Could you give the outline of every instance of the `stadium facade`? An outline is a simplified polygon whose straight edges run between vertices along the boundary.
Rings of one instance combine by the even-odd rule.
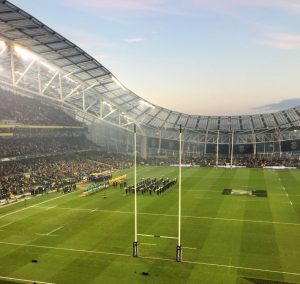
[[[178,135],[180,124],[183,128],[183,155],[192,156],[219,155],[227,156],[234,155],[288,155],[300,151],[300,105],[295,107],[273,113],[233,116],[212,116],[190,115],[174,111],[155,105],[139,96],[123,85],[109,70],[79,47],[29,14],[7,1],[0,1],[0,83],[2,89],[10,90],[13,94],[40,98],[50,104],[58,106],[77,119],[86,123],[89,128],[89,138],[110,152],[131,153],[133,142],[133,125],[136,124],[138,129],[138,151],[143,157],[162,156],[176,156],[178,152]]]

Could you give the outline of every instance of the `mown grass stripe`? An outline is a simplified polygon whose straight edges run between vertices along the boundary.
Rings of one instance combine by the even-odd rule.
[[[91,250],[78,249],[58,247],[39,245],[28,244],[24,244],[8,242],[4,242],[0,241],[0,244],[25,247],[29,247],[45,249],[51,249],[65,251],[69,251],[86,253],[97,254],[117,256],[126,257],[132,257],[132,255],[130,254],[119,253],[107,252]],[[203,265],[208,266],[222,267],[227,269],[228,268],[247,270],[253,271],[270,272],[270,273],[283,274],[291,275],[300,276],[300,273],[296,272],[281,271],[277,270],[265,269],[249,267],[229,265],[223,264],[212,263],[195,261],[183,260],[182,263],[193,264]],[[175,260],[176,259],[145,256],[139,256],[139,258],[144,259],[158,260],[165,261],[170,261],[175,262]],[[46,282],[36,282],[39,283],[48,283]]]
[[[202,216],[182,215],[182,218],[186,218],[205,219],[214,220],[231,221],[244,222],[261,223],[272,224],[285,225],[300,226],[300,223],[284,222],[275,221],[259,220],[244,219],[216,217]],[[172,214],[149,213],[147,212],[138,212],[138,215],[160,216],[167,217],[177,217],[178,219],[178,215]],[[133,211],[129,211],[109,210],[98,209],[94,211],[109,213],[131,214],[135,214],[134,213]],[[64,210],[85,211],[91,211],[91,209],[81,208],[61,207],[56,207],[53,209]],[[39,207],[42,208],[49,208],[47,207]]]

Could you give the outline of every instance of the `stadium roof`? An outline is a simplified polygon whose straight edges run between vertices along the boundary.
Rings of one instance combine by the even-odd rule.
[[[7,1],[0,0],[0,35],[4,41],[21,46],[31,51],[63,72],[67,78],[80,84],[73,88],[63,100],[63,103],[68,103],[68,106],[72,106],[78,108],[82,99],[83,93],[88,107],[83,109],[89,114],[99,117],[101,112],[97,103],[104,102],[110,107],[110,113],[108,109],[108,116],[116,110],[121,113],[132,122],[153,128],[157,128],[178,129],[180,125],[187,129],[198,131],[216,130],[227,131],[252,131],[258,129],[268,129],[279,128],[300,127],[300,106],[273,113],[253,115],[231,116],[212,116],[190,115],[170,110],[153,104],[145,100],[128,89],[119,82],[109,70],[79,47],[29,14]],[[78,93],[79,85],[84,91]]]

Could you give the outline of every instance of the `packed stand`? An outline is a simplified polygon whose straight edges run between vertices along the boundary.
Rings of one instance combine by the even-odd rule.
[[[30,125],[59,126],[81,126],[81,124],[60,109],[53,106],[47,105],[36,99],[31,98],[14,94],[8,91],[0,90],[0,121],[12,121],[18,124]]]
[[[61,190],[65,188],[73,187],[78,182],[92,180],[96,172],[97,173],[109,172],[118,168],[118,163],[110,164],[112,160],[106,160],[105,156],[100,153],[97,154],[98,161],[91,160],[91,158],[96,156],[96,153],[82,153],[82,154],[36,159],[30,159],[28,160],[0,163],[0,199],[6,199],[13,195],[21,195],[25,193],[29,193],[34,194],[47,192],[54,189]]]
[[[23,138],[0,138],[0,158],[10,157],[14,157],[27,155],[31,155],[63,153],[67,152],[84,150],[96,148],[97,146],[83,136],[76,137],[71,136],[67,137],[45,137]]]
[[[252,168],[260,168],[270,166],[299,167],[300,161],[300,156],[296,156],[290,157],[252,157],[234,157],[233,161],[233,165],[238,166]],[[216,166],[216,161],[215,157],[206,157],[200,156],[202,157],[183,157],[181,163],[182,165],[197,166],[204,166],[202,167],[211,166]],[[147,159],[146,164],[157,166],[161,166],[178,165],[179,162],[177,157],[153,158],[154,157]],[[231,159],[227,157],[219,157],[218,161],[218,165],[221,166],[230,165]]]

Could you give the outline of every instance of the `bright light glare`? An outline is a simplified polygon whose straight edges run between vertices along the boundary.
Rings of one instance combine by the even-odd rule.
[[[5,42],[1,40],[0,41],[0,55],[6,50],[7,46]]]
[[[111,111],[112,109],[112,105],[104,101],[103,100],[103,105],[105,105],[109,107]]]
[[[56,69],[47,63],[43,61],[41,61],[41,65],[42,65],[48,69],[48,70],[52,71],[56,71]]]
[[[113,76],[111,77],[114,82],[120,87],[124,90],[126,90],[124,86],[119,82],[121,81],[119,81],[114,77]]]
[[[31,52],[26,49],[25,49],[22,47],[16,45],[14,48],[14,49],[16,53],[17,54],[24,60],[36,60],[37,58],[37,56]]]
[[[152,109],[155,109],[155,107],[149,103],[145,101],[141,100],[140,99],[139,103]]]
[[[7,47],[6,43],[4,41],[0,40],[0,48],[1,50]]]

